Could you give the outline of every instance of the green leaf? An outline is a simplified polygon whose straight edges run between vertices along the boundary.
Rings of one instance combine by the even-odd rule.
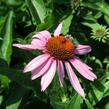
[[[88,108],[89,109],[94,109],[92,105],[90,103],[88,99],[85,99],[85,102]]]
[[[88,22],[82,22],[82,24],[91,28],[96,30],[99,26],[100,28],[100,24],[93,22],[91,22],[91,23],[87,21]]]
[[[12,52],[12,35],[13,21],[13,11],[10,11],[8,14],[7,19],[5,23],[5,27],[3,29],[4,33],[3,34],[3,41],[1,47],[1,52],[0,55],[1,53],[0,57],[5,60],[6,60],[9,65],[10,61],[10,60]]]
[[[7,76],[1,75],[0,76],[0,81],[4,88],[9,88],[9,78]]]
[[[8,77],[10,80],[15,82],[24,87],[28,89],[35,90],[37,87],[39,83],[37,81],[33,81],[30,79],[30,75],[25,75],[22,71],[13,69],[9,69],[8,66],[5,65],[5,61],[3,65],[3,61],[2,63],[3,60],[0,60],[0,74]],[[37,92],[39,91],[38,89]]]
[[[43,0],[26,0],[26,3],[30,11],[30,12],[33,16],[37,24],[38,23],[44,23],[44,20],[46,16],[46,8],[44,3]]]
[[[20,104],[21,100],[20,100],[15,103],[6,107],[6,109],[18,109],[18,108]]]
[[[99,11],[103,12],[103,13],[109,17],[109,4],[108,4],[104,2],[101,4],[103,5],[99,4],[100,8]]]
[[[10,90],[8,92],[8,96],[5,98],[7,98],[6,101],[6,105],[7,105],[6,109],[18,109],[19,106],[23,97],[27,90],[28,89],[26,89],[23,87],[19,85],[14,83],[15,84],[11,84]]]
[[[108,102],[105,106],[105,109],[109,109],[109,104]]]
[[[71,99],[70,103],[68,105],[65,109],[81,109],[81,104],[82,100],[80,96],[77,94],[75,94]]]
[[[45,18],[45,23],[38,24],[36,29],[37,31],[48,30],[52,27],[54,26],[52,25],[54,25],[56,21],[52,15],[48,16]]]
[[[87,7],[92,9],[100,11],[104,14],[108,16],[109,16],[109,11],[108,13],[109,8],[109,4],[106,3],[102,0],[101,1],[97,1],[85,2],[82,3],[81,6]]]
[[[109,26],[109,16],[105,15],[104,18],[104,19]]]
[[[0,17],[0,34],[3,27],[4,23],[6,19],[5,17]],[[0,36],[2,36],[1,33]]]
[[[73,20],[73,15],[70,15],[66,17],[62,22],[63,22],[62,31],[61,33],[64,35],[65,35],[69,32],[69,28],[71,24],[72,18]]]
[[[51,86],[50,90],[48,90],[49,98],[51,102],[50,102],[54,109],[64,109],[66,105],[69,100],[69,99],[66,93],[65,85],[65,83],[63,88],[61,87],[60,86],[58,75],[58,72],[57,71],[54,79],[54,80],[52,84],[52,88]]]
[[[97,86],[93,86],[92,84],[92,90],[90,90],[89,97],[92,104],[93,105],[94,105],[100,101],[104,96],[107,96],[105,95],[109,89],[108,85],[109,87],[109,81],[106,82],[102,83],[98,82],[100,83],[95,85]],[[99,86],[98,87],[98,85],[99,85]]]
[[[1,105],[3,100],[3,96],[0,95],[0,105]]]
[[[17,6],[21,5],[22,1],[23,0],[7,0],[6,4],[9,6],[13,6],[17,7]]]

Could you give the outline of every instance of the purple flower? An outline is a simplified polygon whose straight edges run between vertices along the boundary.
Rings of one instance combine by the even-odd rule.
[[[83,97],[85,97],[85,95],[84,91],[81,86],[78,79],[73,70],[72,67],[73,66],[82,76],[91,81],[93,81],[97,78],[95,74],[92,72],[92,68],[87,65],[80,60],[76,55],[83,55],[88,53],[91,51],[91,47],[87,45],[74,45],[71,40],[67,37],[64,37],[60,35],[61,30],[62,26],[62,22],[56,29],[53,37],[51,35],[47,30],[36,33],[33,37],[31,44],[13,44],[14,47],[16,47],[27,50],[42,50],[43,54],[33,59],[28,63],[24,69],[24,72],[28,72],[30,71],[32,72],[32,76],[31,79],[33,80],[41,76],[41,90],[43,91],[49,86],[53,79],[56,71],[56,67],[57,65],[58,73],[59,77],[60,85],[63,86],[64,80],[64,65],[67,72],[71,84],[77,92],[77,93]]]

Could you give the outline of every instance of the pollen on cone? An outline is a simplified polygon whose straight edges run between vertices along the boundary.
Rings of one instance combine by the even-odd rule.
[[[72,42],[68,39],[61,36],[56,36],[58,37],[53,37],[49,39],[46,45],[46,47],[49,53],[56,58],[62,60],[67,60],[73,57],[74,55],[73,51],[74,51],[75,48]]]

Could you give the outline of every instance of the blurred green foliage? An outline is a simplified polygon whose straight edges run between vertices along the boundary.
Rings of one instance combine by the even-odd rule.
[[[0,109],[109,109],[109,1],[103,0],[0,0]],[[37,56],[41,52],[29,52],[17,49],[12,47],[12,43],[28,43],[35,32],[40,31],[46,29],[53,33],[54,28],[61,22],[63,22],[62,34],[64,35],[68,34],[72,35],[75,43],[86,44],[91,45],[93,51],[89,55],[81,57],[86,63],[92,67],[94,72],[98,78],[95,82],[90,82],[82,78],[81,80],[86,92],[86,98],[84,99],[82,98],[74,91],[67,78],[65,78],[65,83],[63,88],[60,87],[57,74],[54,80],[50,87],[43,93],[40,90],[40,79],[32,81],[30,79],[30,73],[26,74],[23,74],[22,70],[25,64],[31,60],[33,56]]]

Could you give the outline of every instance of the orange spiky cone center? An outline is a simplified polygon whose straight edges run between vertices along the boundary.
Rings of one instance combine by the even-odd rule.
[[[47,52],[57,59],[62,60],[67,60],[73,57],[74,55],[74,49],[75,49],[74,45],[71,41],[71,40],[68,39],[63,37],[64,36],[56,36],[58,37],[54,37],[50,38],[46,44]]]

